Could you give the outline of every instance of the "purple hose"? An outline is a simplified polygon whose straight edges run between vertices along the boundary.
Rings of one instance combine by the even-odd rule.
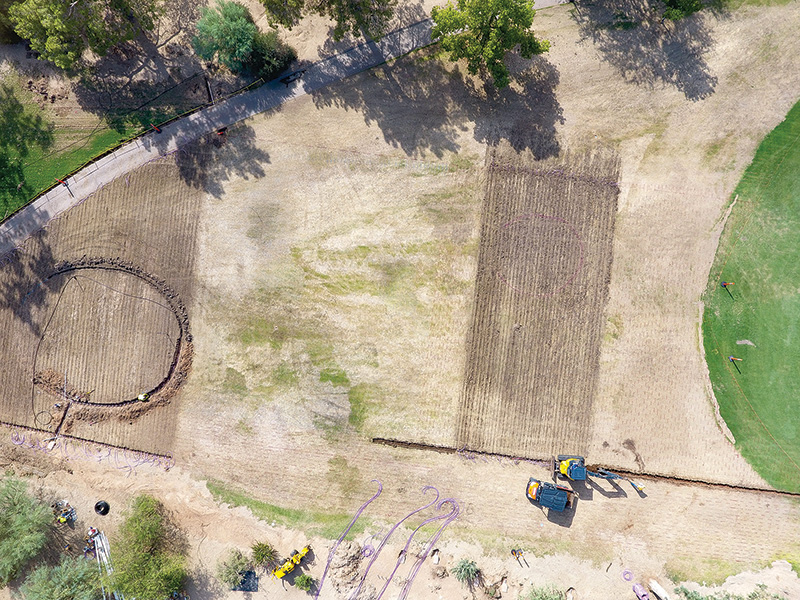
[[[414,565],[397,600],[405,600],[409,592],[415,578],[424,561],[425,561],[433,547],[437,542],[446,527],[460,515],[460,507],[455,499],[450,498],[442,501],[437,508],[440,509],[446,504],[450,504],[454,507],[451,512],[447,517],[445,521],[430,540],[427,546]]]
[[[450,515],[441,515],[429,518],[424,521],[412,532],[398,558],[396,565],[380,592],[376,597],[375,600],[380,600],[385,592],[388,586],[393,579],[400,566],[404,561],[404,558],[407,553],[413,539],[417,532],[423,527],[429,523],[451,517],[452,511]],[[440,501],[436,509],[441,511],[441,507],[446,503],[451,503],[451,499]]]
[[[355,523],[367,506],[377,498],[382,492],[382,484],[378,479],[373,479],[372,482],[376,482],[379,487],[378,491],[360,507],[347,527],[331,548],[326,565],[325,569],[317,587],[316,595],[313,597],[317,600],[321,591],[335,553],[338,547],[347,535]]]
[[[439,498],[439,492],[434,486],[426,486],[421,489],[423,494],[430,490],[434,491],[436,496],[431,502],[411,512],[394,525],[383,539],[373,554],[371,559],[364,573],[361,578],[357,587],[350,596],[350,600],[355,600],[358,596],[372,566],[392,534],[402,523],[412,516],[428,508],[436,503]]]

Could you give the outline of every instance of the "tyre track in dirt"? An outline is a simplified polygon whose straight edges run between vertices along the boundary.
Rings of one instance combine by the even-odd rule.
[[[618,163],[612,153],[596,152],[531,166],[515,163],[491,153],[487,154],[488,171],[471,331],[469,335],[464,388],[457,423],[457,444],[470,449],[507,454],[564,449],[582,453],[590,436],[591,403],[596,389],[603,314],[608,288],[617,193]]]

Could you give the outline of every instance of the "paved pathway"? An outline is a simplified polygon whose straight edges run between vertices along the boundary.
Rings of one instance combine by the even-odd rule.
[[[151,161],[167,154],[204,135],[275,107],[291,99],[304,95],[430,44],[432,21],[428,19],[387,34],[378,42],[363,43],[343,53],[320,61],[307,68],[302,77],[287,86],[277,81],[266,84],[255,90],[241,94],[178,120],[162,128],[161,133],[151,132],[140,137],[80,171],[66,180],[66,186],[59,185],[40,197],[0,226],[0,258],[12,251],[26,239],[56,217],[115,179]],[[538,9],[566,3],[571,0],[537,0],[534,7]]]
[[[275,107],[289,100],[312,92],[429,44],[432,22],[428,19],[390,33],[378,42],[368,42],[309,66],[300,79],[286,85],[277,81],[266,84],[255,90],[238,95],[164,126],[159,134],[154,131],[138,138],[85,168],[66,180],[66,186],[59,185],[40,197],[0,226],[0,256],[5,256],[48,222],[115,179],[151,161],[167,154],[204,135]]]

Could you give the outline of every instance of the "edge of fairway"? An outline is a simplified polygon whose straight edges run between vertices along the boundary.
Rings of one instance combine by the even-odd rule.
[[[737,450],[771,486],[787,491],[800,492],[800,401],[800,276],[800,105],[798,101],[779,125],[764,138],[734,192],[737,199],[722,233],[704,297],[705,308],[702,325],[704,349],[713,391],[719,405],[721,416],[735,437]],[[734,283],[727,288],[721,285],[723,281]]]

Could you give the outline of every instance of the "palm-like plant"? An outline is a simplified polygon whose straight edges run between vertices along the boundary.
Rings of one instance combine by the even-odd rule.
[[[475,561],[465,559],[461,559],[453,568],[451,571],[456,580],[471,589],[478,583],[481,573]]]
[[[255,565],[267,569],[271,567],[277,563],[279,558],[277,550],[272,545],[267,542],[257,542],[252,547],[252,560]]]

